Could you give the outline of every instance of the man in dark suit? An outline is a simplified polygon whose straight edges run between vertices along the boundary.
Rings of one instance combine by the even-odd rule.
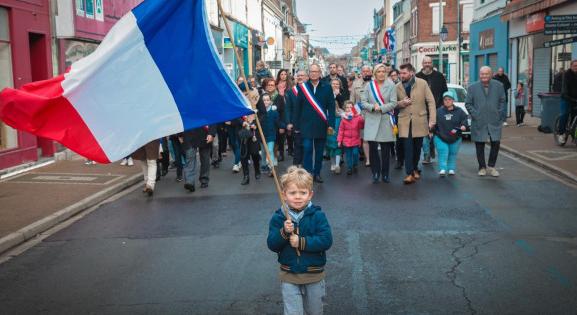
[[[292,133],[293,139],[293,165],[302,165],[303,155],[302,140],[300,132],[301,131],[294,128],[294,113],[298,103],[299,98],[298,97],[300,89],[298,85],[307,81],[308,81],[308,76],[305,70],[300,70],[297,72],[295,85],[287,94],[287,99],[286,103],[285,116],[287,127],[287,132]]]
[[[293,120],[295,124],[294,128],[300,131],[303,142],[303,167],[314,176],[314,182],[322,183],[323,181],[320,175],[322,167],[323,157],[323,153],[327,137],[327,133],[333,133],[335,126],[335,102],[330,84],[321,81],[321,68],[316,64],[312,64],[309,69],[309,81],[303,84],[306,89],[300,86],[297,106],[295,107]],[[312,104],[316,102],[317,108]],[[313,164],[313,155],[314,157],[314,167]]]

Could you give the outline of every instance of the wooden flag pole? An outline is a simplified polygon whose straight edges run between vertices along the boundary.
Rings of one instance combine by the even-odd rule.
[[[277,174],[276,169],[272,162],[271,156],[271,152],[269,152],[265,137],[261,127],[261,124],[257,114],[256,113],[255,118],[263,146],[266,153],[266,156],[272,171],[273,177],[278,195],[281,202],[281,206],[284,212],[286,218],[289,219],[288,208],[282,197],[282,192]],[[249,92],[248,87],[248,80],[246,79],[243,62],[241,64],[241,59],[235,43],[234,38],[227,20],[227,15],[222,7],[221,0],[217,0],[218,8],[223,19],[224,24],[234,50],[236,61],[238,65],[240,70],[240,74],[243,79],[245,83],[245,92]],[[257,109],[251,103],[251,106],[253,106],[253,110]]]

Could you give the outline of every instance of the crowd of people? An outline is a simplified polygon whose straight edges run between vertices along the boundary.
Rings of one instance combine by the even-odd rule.
[[[339,175],[343,169],[347,175],[355,174],[362,163],[371,169],[373,183],[390,183],[390,166],[406,171],[402,183],[415,184],[421,177],[421,164],[429,164],[436,157],[439,176],[454,176],[457,172],[456,160],[463,131],[471,129],[471,138],[476,148],[480,176],[500,176],[495,167],[500,144],[501,130],[506,119],[506,90],[489,67],[481,68],[479,81],[469,85],[465,105],[468,113],[455,105],[456,95],[448,89],[444,75],[434,69],[431,58],[425,57],[419,72],[410,64],[403,64],[396,69],[386,63],[362,67],[360,74],[346,74],[342,65],[330,64],[324,77],[320,65],[312,64],[307,71],[301,70],[292,75],[287,69],[281,69],[274,78],[263,62],[258,61],[256,75],[238,79],[237,84],[255,110],[255,114],[214,125],[199,128],[153,141],[146,145],[122,162],[125,166],[131,164],[133,159],[142,161],[145,183],[144,192],[152,196],[156,181],[168,173],[169,167],[176,168],[176,181],[183,182],[186,191],[195,192],[197,180],[202,188],[208,187],[211,167],[219,167],[230,148],[234,156],[231,168],[232,172],[244,174],[239,184],[250,185],[252,167],[255,179],[260,179],[261,174],[272,176],[272,168],[289,158],[292,165],[301,166],[311,174],[315,183],[324,183],[321,171],[325,160],[330,160],[331,173]],[[522,107],[526,101],[523,86],[519,85],[515,95],[515,104]],[[489,160],[485,162],[485,143],[490,142]],[[260,133],[264,134],[263,142]]]

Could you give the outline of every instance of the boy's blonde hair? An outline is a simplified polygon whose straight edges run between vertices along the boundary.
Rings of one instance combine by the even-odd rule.
[[[292,166],[288,168],[286,173],[281,176],[280,181],[281,187],[284,192],[290,184],[295,184],[298,188],[305,189],[312,191],[313,187],[313,179],[312,175],[302,168],[296,166]]]

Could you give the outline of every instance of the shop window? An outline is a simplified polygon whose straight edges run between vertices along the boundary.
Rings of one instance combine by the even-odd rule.
[[[0,69],[3,69],[0,72],[0,90],[1,90],[7,87],[13,87],[12,60],[9,25],[8,20],[8,11],[6,8],[0,7]],[[0,121],[0,150],[11,149],[17,147],[17,132],[13,129]]]

